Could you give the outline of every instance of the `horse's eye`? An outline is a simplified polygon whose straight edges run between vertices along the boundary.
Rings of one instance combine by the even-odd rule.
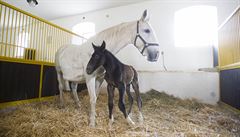
[[[148,29],[144,29],[145,34],[146,33],[150,33],[150,30]]]

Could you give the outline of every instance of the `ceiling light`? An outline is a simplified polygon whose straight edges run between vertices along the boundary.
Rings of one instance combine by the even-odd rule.
[[[28,4],[32,7],[35,7],[37,4],[38,6],[38,4],[37,0],[27,0]]]

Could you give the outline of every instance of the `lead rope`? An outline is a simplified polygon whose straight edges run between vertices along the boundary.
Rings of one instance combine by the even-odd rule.
[[[164,52],[162,51],[161,53],[162,57],[163,67],[166,72],[167,70],[167,69],[165,65]]]

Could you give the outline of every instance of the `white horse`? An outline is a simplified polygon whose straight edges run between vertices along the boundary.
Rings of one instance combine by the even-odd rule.
[[[155,34],[152,28],[148,22],[149,18],[147,10],[145,10],[140,20],[124,23],[115,26],[107,29],[99,33],[81,45],[67,45],[60,48],[57,52],[55,56],[55,62],[58,80],[59,84],[60,98],[60,105],[64,106],[63,94],[63,90],[68,90],[68,81],[72,82],[71,83],[71,88],[75,102],[79,108],[80,107],[77,92],[77,87],[78,83],[82,83],[86,82],[89,95],[90,95],[90,103],[91,107],[90,114],[90,126],[93,127],[95,126],[95,107],[98,94],[98,90],[103,81],[104,77],[104,69],[100,68],[94,73],[90,75],[87,74],[86,71],[87,64],[90,58],[93,51],[91,44],[94,43],[100,45],[104,39],[105,40],[107,47],[106,47],[112,54],[116,54],[123,48],[129,44],[133,44],[142,54],[147,56],[148,61],[157,61],[159,53],[159,46],[156,39]]]

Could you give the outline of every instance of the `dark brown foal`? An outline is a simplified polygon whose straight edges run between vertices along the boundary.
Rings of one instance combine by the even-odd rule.
[[[135,124],[128,115],[131,113],[133,102],[133,98],[130,92],[130,86],[131,84],[136,94],[137,102],[139,110],[139,119],[141,123],[143,121],[143,117],[141,111],[142,105],[142,101],[140,95],[138,82],[138,78],[136,70],[131,66],[126,65],[122,63],[113,55],[107,50],[105,48],[105,42],[103,42],[102,46],[98,47],[93,44],[94,52],[89,62],[88,63],[86,71],[88,74],[92,74],[95,70],[101,66],[102,66],[106,69],[105,78],[108,84],[107,86],[108,94],[108,101],[110,125],[112,124],[114,119],[113,118],[112,112],[113,108],[114,90],[116,87],[119,91],[119,100],[118,104],[119,108],[122,112],[129,123],[134,125]],[[126,112],[124,98],[125,91],[126,91],[129,99],[130,107],[128,113]]]

